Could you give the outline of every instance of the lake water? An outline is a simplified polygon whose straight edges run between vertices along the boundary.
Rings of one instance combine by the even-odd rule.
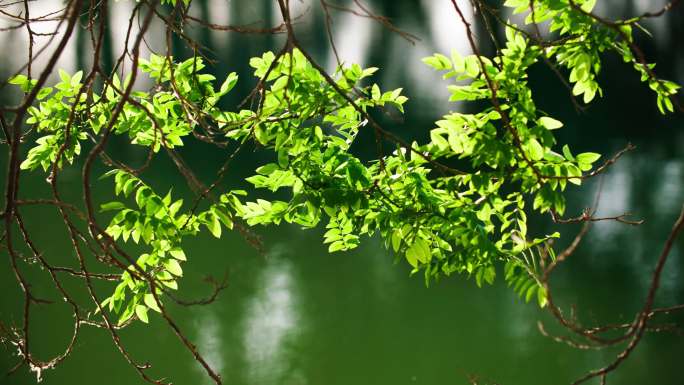
[[[378,239],[365,239],[356,251],[328,254],[322,242],[322,230],[302,231],[296,225],[253,229],[262,239],[265,253],[258,252],[234,232],[218,241],[206,235],[184,243],[188,257],[179,293],[185,298],[201,297],[211,291],[201,280],[205,275],[228,276],[228,287],[211,306],[169,307],[181,327],[223,378],[226,385],[468,384],[474,378],[478,384],[525,385],[568,384],[586,372],[610,362],[618,350],[587,351],[574,349],[542,336],[537,327],[538,320],[559,333],[551,316],[533,304],[526,304],[502,283],[478,289],[473,281],[457,275],[426,286],[421,276],[410,277],[408,265],[384,249]],[[657,256],[684,200],[684,118],[659,116],[654,98],[639,82],[638,76],[614,57],[607,60],[601,73],[606,95],[583,114],[577,114],[570,105],[567,93],[549,71],[540,67],[531,75],[540,107],[566,123],[558,132],[559,142],[568,142],[573,149],[611,154],[631,142],[639,147],[605,173],[599,215],[611,216],[629,212],[647,221],[640,227],[598,222],[575,255],[557,271],[552,283],[558,300],[567,309],[575,303],[584,323],[629,322],[642,303]],[[466,47],[449,7],[426,1],[372,1],[376,10],[423,39],[413,46],[368,21],[341,15],[336,21],[337,39],[343,58],[382,68],[378,81],[386,88],[404,86],[410,100],[404,122],[388,123],[405,138],[425,138],[435,119],[456,105],[444,103],[446,83],[426,69],[418,59],[433,52]],[[134,370],[122,359],[106,331],[85,327],[72,355],[56,369],[43,373],[44,385],[78,384],[118,385],[143,383]],[[151,375],[183,385],[212,383],[156,313],[147,325],[136,323],[121,332],[122,342],[139,361],[152,363]],[[607,379],[610,385],[648,384],[682,385],[683,337],[671,334],[648,334],[627,362]],[[278,45],[280,38],[209,34],[202,37],[221,64],[216,73],[240,70],[243,82],[236,95],[247,93],[251,81],[246,65],[248,57]],[[642,42],[662,75],[684,84],[683,7],[668,19],[652,25],[656,42]],[[33,307],[32,343],[41,358],[60,352],[71,335],[72,318],[66,305]],[[44,208],[21,209],[40,248],[52,262],[73,264],[74,256],[57,211]],[[684,241],[680,239],[671,254],[657,299],[659,306],[684,302]],[[259,0],[245,5],[209,0],[206,10],[214,22],[268,20],[274,13]],[[22,297],[9,267],[6,251],[0,250],[0,321],[20,322]],[[298,27],[303,41],[320,59],[333,63],[319,22],[311,21],[318,11],[302,5],[296,8],[307,15]],[[226,153],[196,144],[180,152],[207,182]],[[180,195],[186,190],[181,177],[173,173],[168,161],[160,160],[144,178],[154,186],[165,189],[172,185]],[[599,182],[594,181],[581,188],[569,189],[569,215],[591,205]],[[237,186],[265,156],[257,150],[243,155],[241,167],[233,170],[225,185]],[[38,173],[22,177],[22,198],[50,196],[44,175]],[[64,170],[60,183],[65,198],[80,203],[80,170]],[[573,225],[553,226],[544,218],[535,221],[530,230],[538,234],[562,231],[566,244],[579,228]],[[643,12],[641,2],[604,1],[601,11],[614,15]],[[38,282],[34,289],[49,299],[60,300],[50,289],[45,273],[30,265],[23,269]],[[108,150],[121,159],[140,163],[144,153],[123,148],[114,140]],[[35,384],[35,376],[24,370],[0,379],[0,385]],[[10,349],[0,351],[0,373],[16,362]],[[78,47],[73,47],[62,65],[67,68],[78,63]],[[0,178],[6,179],[6,147],[0,147]],[[67,282],[77,297],[86,298],[79,280]],[[110,197],[111,185],[101,182],[95,196]],[[356,151],[371,156],[374,144],[365,144]],[[125,2],[113,3],[114,13],[125,14]],[[7,57],[1,67],[15,69],[13,59]],[[4,41],[2,47],[21,47],[21,42]],[[683,316],[661,319],[683,325]],[[104,296],[112,287],[102,284],[98,288]]]

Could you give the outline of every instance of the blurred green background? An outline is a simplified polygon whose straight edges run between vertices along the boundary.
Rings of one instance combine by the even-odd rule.
[[[560,332],[546,312],[519,299],[502,282],[480,289],[464,277],[454,276],[425,287],[422,276],[410,277],[408,264],[395,261],[378,239],[367,239],[353,252],[328,254],[321,238],[322,230],[302,231],[296,225],[253,229],[262,237],[265,253],[260,254],[235,232],[218,241],[205,235],[184,244],[188,258],[180,293],[185,299],[209,294],[204,275],[229,276],[227,290],[210,306],[170,307],[181,327],[229,385],[466,384],[472,376],[482,383],[509,385],[568,384],[589,370],[608,363],[618,350],[579,351],[540,335],[536,323],[543,320],[552,332]],[[559,302],[567,308],[575,303],[584,322],[628,322],[642,304],[655,260],[684,199],[684,119],[680,116],[663,117],[656,111],[654,95],[639,80],[639,76],[617,56],[607,55],[600,75],[605,95],[580,114],[573,109],[566,89],[544,65],[534,67],[531,77],[539,107],[566,123],[556,136],[577,152],[594,151],[609,156],[630,142],[639,146],[606,172],[598,214],[607,216],[630,212],[647,222],[640,227],[598,222],[575,255],[557,271],[552,284]],[[396,26],[421,38],[413,45],[369,19],[334,12],[333,31],[342,60],[380,68],[375,80],[384,88],[403,87],[410,98],[404,117],[382,116],[385,126],[409,140],[425,140],[439,115],[465,107],[447,103],[446,82],[419,61],[433,52],[468,51],[466,39],[448,0],[365,1],[378,14],[390,17]],[[115,349],[107,331],[85,327],[72,354],[59,368],[42,373],[45,385],[76,384],[120,385],[144,383]],[[210,384],[209,379],[157,314],[148,325],[136,323],[121,332],[122,341],[137,360],[153,364],[152,377],[165,376],[175,384]],[[211,70],[221,81],[230,70],[239,72],[241,80],[225,102],[232,109],[256,84],[247,63],[250,57],[281,47],[283,35],[243,35],[188,27],[186,32],[206,46],[206,54],[217,61]],[[680,385],[684,339],[672,334],[648,334],[624,366],[607,378],[610,385],[647,384]],[[638,41],[660,75],[684,84],[684,6],[644,25],[655,35],[652,39],[641,33]],[[193,0],[192,11],[198,17],[215,23],[260,26],[280,23],[272,0],[227,1]],[[64,227],[55,209],[33,207],[21,209],[37,244],[51,262],[73,266],[75,259]],[[33,307],[32,342],[38,356],[47,358],[61,351],[72,334],[72,317],[65,305]],[[298,37],[314,56],[332,70],[336,64],[325,32],[325,19],[318,2],[292,0]],[[0,320],[5,323],[21,323],[21,292],[11,271],[6,250],[0,250]],[[660,306],[684,302],[684,241],[679,239],[668,262],[657,301]],[[205,183],[209,183],[230,151],[192,141],[179,152]],[[176,195],[190,195],[183,179],[163,154],[142,178],[162,192],[173,186]],[[248,187],[243,179],[271,156],[261,149],[249,148],[235,162],[221,188]],[[19,30],[0,36],[0,48],[12,54],[0,58],[0,73],[3,79],[20,66],[25,53],[25,31]],[[109,66],[120,51],[124,22],[133,1],[111,2],[111,27],[104,64]],[[661,1],[601,0],[596,11],[613,19],[662,7]],[[88,68],[90,51],[88,36],[78,35],[59,64],[64,69]],[[572,215],[591,205],[599,180],[568,189],[568,214]],[[80,170],[77,165],[64,170],[59,183],[65,199],[81,204]],[[23,174],[21,198],[50,197],[44,173]],[[106,149],[113,157],[134,164],[143,164],[146,152],[114,139]],[[21,267],[35,282],[34,289],[40,297],[60,301],[44,272],[34,265]],[[572,225],[556,226],[539,217],[530,229],[539,235],[561,230],[565,244],[580,228]],[[0,385],[35,384],[36,377],[24,368],[11,376],[0,377]],[[372,134],[362,133],[354,150],[367,159],[375,155]],[[156,24],[148,35],[149,47],[164,52],[164,30]],[[100,203],[112,199],[111,181],[98,182],[94,194]],[[0,374],[5,372],[17,362],[11,347],[0,352]],[[492,52],[482,25],[475,26],[482,50]],[[0,147],[0,181],[6,178],[7,147]],[[86,297],[79,281],[66,279],[76,296]],[[174,41],[174,55],[183,59],[192,53]],[[53,8],[58,2],[40,1],[31,6]],[[0,96],[5,104],[13,99],[5,87]],[[684,322],[682,316],[660,318],[666,322]],[[97,286],[104,297],[114,285]],[[351,0],[335,2],[353,8]],[[106,171],[101,164],[95,173]]]

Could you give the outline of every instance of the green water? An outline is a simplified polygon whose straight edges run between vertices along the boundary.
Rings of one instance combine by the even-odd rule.
[[[561,332],[549,315],[534,304],[525,304],[501,283],[478,289],[474,282],[456,275],[426,287],[421,276],[410,277],[407,263],[397,263],[378,239],[366,239],[355,252],[328,254],[321,240],[322,230],[303,231],[294,226],[254,229],[262,237],[265,253],[260,254],[235,232],[218,241],[207,235],[184,243],[189,258],[179,294],[188,299],[206,296],[211,290],[201,281],[205,275],[228,276],[228,287],[211,306],[169,307],[180,327],[229,385],[469,384],[469,378],[477,378],[480,384],[525,385],[568,384],[585,373],[611,361],[618,350],[587,351],[573,349],[541,335],[536,326],[540,320],[553,332]],[[631,141],[639,147],[610,169],[603,181],[599,215],[616,215],[628,211],[647,221],[638,228],[612,223],[598,223],[574,256],[558,270],[552,282],[558,301],[567,309],[575,303],[585,323],[628,322],[641,305],[661,246],[684,200],[684,119],[660,117],[655,110],[653,96],[638,83],[638,77],[614,58],[607,61],[602,74],[607,96],[582,116],[573,112],[564,90],[548,71],[541,69],[533,76],[541,107],[566,122],[558,138],[580,151],[613,153]],[[405,86],[411,99],[404,122],[389,124],[406,138],[425,138],[434,120],[451,107],[424,90],[446,86],[417,63],[407,64],[405,54],[418,57],[435,49],[436,38],[427,23],[417,21],[430,15],[418,2],[375,2],[377,6],[424,39],[415,48],[378,29],[365,54],[366,64],[381,67],[388,74],[380,79],[384,87]],[[107,331],[84,327],[71,356],[56,369],[43,372],[43,385],[83,384],[116,385],[144,383],[115,348]],[[136,323],[120,332],[122,342],[136,360],[152,364],[150,374],[182,385],[209,384],[210,380],[157,314],[151,316],[150,325]],[[671,334],[647,334],[632,356],[607,380],[610,385],[652,384],[682,385],[683,337]],[[33,307],[31,338],[37,357],[49,357],[62,351],[72,332],[72,316],[48,283],[46,274],[33,265],[21,267],[36,283],[33,289],[39,296],[56,301],[55,305]],[[57,211],[45,207],[21,209],[37,244],[51,262],[74,266],[74,255]],[[681,12],[660,30],[666,45],[645,47],[664,75],[682,80],[682,42],[675,37],[684,23]],[[244,80],[246,58],[278,44],[277,38],[259,38],[255,44],[237,37],[222,42],[214,36],[205,37],[229,67],[215,69],[218,74],[241,67]],[[672,252],[657,299],[659,306],[684,302],[684,240],[680,238]],[[21,323],[21,293],[10,270],[6,251],[0,251],[0,320],[5,323]],[[196,144],[180,152],[208,182],[225,153]],[[145,177],[153,186],[165,189],[172,185],[180,195],[186,192],[182,178],[172,172],[167,160],[160,160]],[[569,191],[569,214],[578,213],[592,202],[599,181]],[[59,182],[66,200],[81,202],[80,171],[65,170]],[[42,174],[22,178],[22,198],[50,196]],[[225,186],[238,184],[241,176],[249,174],[264,154],[251,150],[240,158],[244,166],[233,170]],[[321,25],[302,23],[303,40],[323,59],[328,54],[319,38]],[[567,243],[579,228],[575,226],[553,226],[545,219],[538,219],[530,230],[540,234],[561,230]],[[35,384],[36,377],[23,368],[9,377],[0,377],[0,385]],[[123,151],[115,140],[108,150],[125,161],[141,162],[144,153]],[[0,373],[6,372],[16,361],[11,348],[0,350]],[[86,298],[80,281],[67,279],[68,288],[79,298]],[[111,196],[111,186],[106,183],[98,185],[94,195],[104,201]],[[0,163],[0,180],[5,181],[6,150],[3,146]],[[373,156],[373,144],[358,147],[358,153]],[[100,296],[107,296],[112,285],[98,285]],[[661,319],[684,325],[682,316]],[[247,14],[263,12],[257,6],[244,8]],[[238,94],[248,89],[248,80]]]

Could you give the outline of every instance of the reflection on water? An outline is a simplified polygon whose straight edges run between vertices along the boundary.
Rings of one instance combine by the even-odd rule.
[[[225,365],[225,358],[222,352],[224,348],[225,336],[222,330],[222,323],[213,310],[209,308],[198,310],[195,319],[197,339],[197,344],[200,348],[202,354],[209,365],[218,373],[223,373]],[[200,375],[205,374],[204,368],[197,363],[192,363]],[[204,383],[208,384],[212,384],[211,379],[205,376]]]
[[[303,324],[298,315],[297,293],[292,274],[292,267],[291,262],[280,257],[286,245],[281,244],[273,246],[273,251],[268,257],[270,261],[257,277],[257,291],[249,301],[243,320],[245,327],[244,344],[249,382],[256,384],[281,384],[290,380],[295,371],[287,365],[288,358],[292,356],[289,345],[298,334],[304,331]]]
[[[666,304],[678,302],[681,298],[684,285],[683,284],[683,268],[681,247],[674,246],[662,276],[659,291],[659,299],[661,302]]]
[[[669,160],[664,162],[660,171],[661,175],[659,178],[662,182],[659,186],[654,186],[655,190],[654,197],[654,205],[658,214],[666,214],[671,213],[677,210],[679,205],[678,201],[684,194],[683,187],[681,182],[684,178],[684,172],[683,165],[681,160]]]
[[[596,186],[592,200],[596,199],[596,194],[600,194],[598,197],[598,205],[597,216],[604,217],[614,216],[629,212],[632,208],[631,203],[631,194],[633,157],[625,157],[611,167],[609,171],[601,177],[603,179]],[[605,221],[595,225],[592,231],[592,236],[605,240],[613,237],[621,233],[624,229],[624,225],[614,221]],[[599,253],[602,245],[607,246],[610,244],[604,242],[597,243]],[[593,201],[586,201],[587,206],[593,205]]]
[[[454,18],[453,11],[453,6],[447,1],[442,1],[422,0],[422,6],[426,9],[426,13],[430,21],[428,25],[430,31],[430,35],[435,48],[442,53],[449,54],[453,48],[463,55],[470,54],[472,50],[466,37],[465,27]],[[473,7],[464,7],[463,10],[465,18],[470,21],[473,16]]]
[[[631,1],[617,0],[603,0],[597,2],[596,13],[604,15],[636,15],[643,14],[647,12],[652,12],[665,6],[670,0],[635,0]],[[670,21],[665,19],[654,22],[646,20],[644,22],[648,29],[657,35],[662,35],[666,30]],[[657,40],[665,45],[670,37],[666,35],[661,39]]]
[[[397,280],[404,278],[397,274],[392,268],[388,269],[388,266],[392,266],[387,251],[379,245],[375,245],[376,250],[366,256],[367,260],[368,278],[371,282],[370,293],[372,297],[377,299],[379,306],[395,306],[400,305],[401,299],[395,290],[397,286]]]
[[[536,325],[530,321],[530,311],[523,306],[519,306],[520,304],[518,300],[513,300],[508,302],[506,307],[506,314],[505,331],[515,343],[516,351],[522,355],[529,355],[533,353],[533,344],[530,337],[533,333],[537,333]]]
[[[0,64],[0,72],[5,76],[18,70],[28,60],[28,37],[24,29],[19,29],[8,32],[3,31],[0,40],[0,49],[4,52],[10,52],[14,54],[4,54]],[[59,24],[58,21],[44,21],[44,22],[32,24],[32,29],[38,35],[34,37],[35,44],[34,55],[36,55],[41,48],[51,40],[51,34]],[[74,38],[65,46],[65,54],[61,56],[56,67],[71,70],[75,67],[76,59],[75,51],[76,43]],[[31,5],[31,15],[42,15],[58,11],[63,8],[62,2],[52,1],[41,1]],[[51,52],[43,52],[43,54],[36,57],[34,64],[34,68],[41,68],[46,64]],[[0,29],[4,30],[6,28],[14,25],[17,23],[8,19],[3,16],[0,20]],[[24,6],[23,3],[16,3],[6,10],[14,14],[18,14],[17,10],[22,10]],[[63,26],[59,32],[63,33],[65,27]]]
[[[331,26],[335,37],[335,44],[340,60],[344,63],[356,63],[365,68],[370,65],[367,62],[367,52],[370,47],[372,40],[377,33],[378,27],[374,21],[356,16],[351,14],[345,14]],[[336,59],[332,50],[330,50],[327,60],[328,64],[328,70],[334,69],[337,65]]]

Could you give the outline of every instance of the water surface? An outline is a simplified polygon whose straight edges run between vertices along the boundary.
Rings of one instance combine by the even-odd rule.
[[[189,299],[210,293],[202,278],[209,273],[219,278],[228,273],[229,285],[216,302],[208,306],[170,308],[180,325],[228,385],[467,384],[470,377],[485,383],[532,385],[565,384],[610,361],[618,350],[580,351],[557,343],[539,333],[536,323],[541,320],[554,332],[560,331],[546,312],[519,299],[501,282],[479,289],[465,277],[453,276],[426,287],[421,276],[409,277],[409,267],[384,249],[379,239],[365,239],[359,250],[329,255],[321,239],[322,230],[303,231],[294,226],[254,229],[263,239],[265,254],[259,253],[234,232],[218,241],[206,236],[185,242],[188,258],[180,294]],[[558,271],[553,283],[559,302],[567,308],[576,303],[584,322],[629,322],[642,303],[657,255],[684,199],[683,118],[662,118],[654,108],[654,99],[631,70],[614,58],[607,60],[602,73],[606,96],[581,116],[571,108],[566,92],[547,69],[534,70],[533,83],[541,107],[566,122],[558,137],[578,150],[611,154],[633,141],[639,148],[605,173],[600,210],[601,216],[630,212],[647,222],[638,228],[612,223],[598,223],[575,255]],[[336,21],[336,41],[346,59],[383,68],[379,80],[385,88],[403,86],[411,98],[403,122],[387,122],[406,138],[426,138],[435,118],[456,106],[445,103],[445,83],[419,63],[419,58],[435,51],[468,50],[449,10],[436,1],[374,2],[374,7],[423,40],[413,46],[368,21],[341,15]],[[125,363],[105,331],[85,328],[72,354],[59,368],[43,373],[44,385],[76,384],[120,385],[143,383],[134,370]],[[136,323],[120,333],[124,344],[138,360],[153,364],[152,375],[167,377],[176,384],[210,384],[209,379],[157,314],[151,316],[150,325]],[[678,336],[649,334],[622,368],[607,378],[612,385],[643,384],[680,385],[684,340]],[[247,37],[212,33],[201,36],[221,62],[215,73],[239,70],[243,80],[234,100],[250,89],[247,57],[278,46],[280,37]],[[22,209],[38,245],[54,263],[75,260],[57,212],[45,208]],[[35,307],[31,337],[38,354],[46,357],[60,351],[70,336],[72,320],[67,308]],[[683,83],[682,60],[680,14],[654,26],[657,44],[643,43],[663,74]],[[272,9],[257,0],[246,6],[210,0],[206,7],[214,22],[276,19]],[[684,302],[682,242],[680,238],[668,262],[657,301],[662,305]],[[6,262],[0,268],[0,320],[19,323],[21,294]],[[226,153],[196,143],[180,152],[205,180],[209,180]],[[305,44],[330,67],[334,62],[322,34],[322,24],[307,20],[297,27]],[[181,195],[186,189],[167,161],[161,159],[145,177],[150,184],[165,189],[172,184]],[[599,183],[593,182],[569,192],[569,214],[590,206]],[[225,185],[239,184],[265,156],[257,150],[242,156],[243,166],[233,170]],[[60,179],[64,197],[80,203],[80,172],[67,170]],[[43,176],[38,173],[23,178],[22,197],[50,196]],[[643,2],[605,2],[602,13],[640,12]],[[571,226],[555,227],[542,218],[530,228],[539,234],[561,229],[567,242],[579,228]],[[108,149],[127,161],[142,161],[144,152],[122,148],[115,140]],[[35,383],[35,377],[24,369],[0,381],[12,385]],[[10,368],[15,362],[8,349],[0,354],[0,372]],[[39,279],[34,290],[58,302],[49,285]],[[62,64],[67,68],[78,61],[78,49],[73,48]],[[358,153],[373,156],[373,143],[358,145]],[[99,185],[95,196],[110,196],[111,185]],[[125,14],[125,2],[113,3],[114,15]],[[68,284],[77,296],[85,296],[76,279]],[[6,150],[3,146],[0,169],[5,179]],[[25,267],[32,277],[46,275],[33,267]],[[2,41],[3,46],[22,46],[20,42]],[[101,295],[108,293],[108,285],[99,285]],[[320,17],[319,9],[301,10]],[[6,57],[6,69],[17,63]],[[7,252],[0,251],[1,261],[7,261]],[[682,317],[664,320],[683,322]]]

